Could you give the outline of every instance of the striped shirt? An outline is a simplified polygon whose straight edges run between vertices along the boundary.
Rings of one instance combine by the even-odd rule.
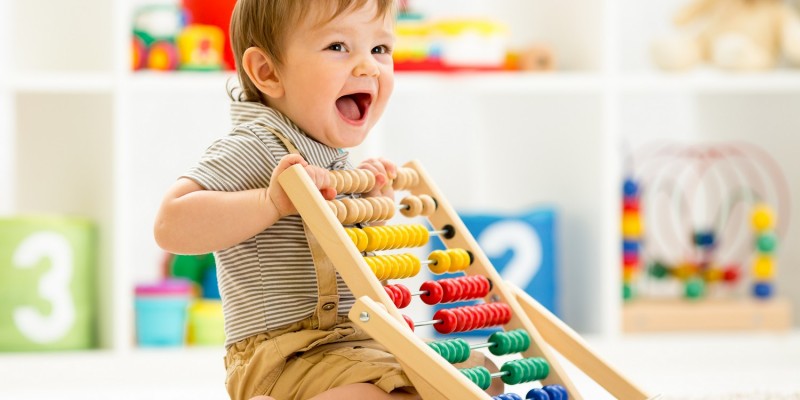
[[[300,216],[289,216],[281,219],[272,226],[244,242],[216,253],[218,279],[225,319],[226,347],[253,335],[285,326],[311,316],[316,308],[318,291],[315,268]],[[281,113],[260,103],[234,101],[231,106],[231,114],[234,128],[230,134],[215,141],[206,151],[197,165],[191,168],[184,176],[195,181],[208,191],[238,191],[268,187],[272,172],[279,160],[288,153],[284,145],[267,127],[275,129],[291,140],[309,164],[329,169],[353,169],[347,159],[349,153],[322,144],[310,138]],[[340,296],[339,315],[346,315],[354,302],[354,297],[337,273],[338,291]]]

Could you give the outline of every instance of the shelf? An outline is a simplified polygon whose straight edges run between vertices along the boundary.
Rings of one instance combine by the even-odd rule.
[[[701,69],[693,72],[679,73],[664,73],[656,72],[625,74],[621,77],[621,89],[625,92],[654,92],[658,93],[667,92],[706,92],[739,93],[747,94],[754,93],[795,93],[800,94],[800,71],[784,70],[779,70],[768,72],[736,73],[710,69]]]
[[[592,92],[601,90],[603,85],[603,76],[596,73],[560,72],[547,73],[537,72],[471,72],[449,73],[419,72],[396,72],[395,77],[395,93],[402,94],[408,94],[434,92],[452,92],[491,93],[499,94],[508,93],[571,92]]]
[[[4,84],[13,91],[22,92],[74,93],[95,93],[110,92],[114,87],[114,81],[112,73],[100,72],[30,72],[13,74],[11,78]]]
[[[137,92],[164,92],[187,91],[207,91],[211,92],[218,91],[222,92],[230,79],[234,83],[238,83],[235,72],[230,71],[220,72],[170,72],[148,71],[136,71],[127,75],[125,81],[130,86],[130,90]]]

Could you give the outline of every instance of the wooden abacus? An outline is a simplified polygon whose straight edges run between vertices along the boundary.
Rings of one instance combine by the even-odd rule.
[[[400,168],[392,186],[396,191],[408,190],[411,194],[401,200],[399,208],[391,198],[368,198],[325,201],[301,166],[291,167],[279,176],[279,181],[319,244],[357,299],[349,314],[349,318],[395,355],[423,399],[491,399],[484,391],[492,378],[500,377],[508,384],[539,380],[548,391],[539,390],[530,398],[545,399],[582,398],[554,355],[556,350],[616,398],[641,400],[649,397],[591,351],[578,335],[524,292],[504,282],[456,213],[417,161]],[[412,295],[417,295],[429,305],[437,302],[483,298],[486,304],[438,311],[433,320],[415,323],[435,326],[437,331],[446,333],[499,325],[507,332],[489,338],[488,344],[470,346],[459,340],[427,343],[412,333],[414,323],[398,311],[410,302]],[[463,361],[474,347],[493,347],[502,352],[520,352],[524,358],[504,365],[499,373],[491,374],[481,367],[460,371],[451,364]],[[366,193],[374,187],[376,177],[366,169],[330,172],[338,193]],[[400,285],[383,285],[381,281],[415,276],[426,263],[434,273],[463,271],[465,277],[425,283],[419,292],[414,293]],[[412,254],[369,255],[364,252],[422,246],[432,234],[439,234],[447,249],[433,252],[426,262]],[[422,225],[348,227],[344,226],[390,220],[398,209],[406,216],[426,216],[436,231],[430,232]],[[495,399],[522,399],[518,395],[506,394]]]

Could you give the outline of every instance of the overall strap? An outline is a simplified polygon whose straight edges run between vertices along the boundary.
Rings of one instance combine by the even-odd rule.
[[[339,300],[336,273],[335,268],[329,257],[327,257],[318,241],[304,222],[303,224],[306,237],[312,256],[315,267],[318,287],[318,300],[314,315],[316,319],[317,328],[323,330],[329,329],[335,325],[337,321]],[[289,138],[284,135],[278,130],[271,127],[267,127],[284,145],[291,154],[297,154],[302,155]]]

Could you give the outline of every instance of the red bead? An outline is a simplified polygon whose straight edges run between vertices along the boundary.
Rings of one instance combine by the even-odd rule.
[[[409,316],[405,315],[403,315],[403,319],[405,320],[412,332],[414,331],[415,327],[415,325],[413,321]]]
[[[623,265],[626,266],[636,267],[639,263],[639,254],[634,252],[624,252],[623,255]]]
[[[631,211],[638,212],[640,209],[640,203],[638,198],[636,197],[625,197],[623,200],[623,210],[626,211]]]
[[[489,280],[489,279],[484,276],[480,275],[478,275],[479,279],[478,279],[481,284],[480,293],[479,293],[481,298],[486,297],[489,293],[491,289],[491,284]]]
[[[734,283],[738,281],[740,277],[740,269],[738,265],[733,265],[724,269],[723,274],[723,281],[730,283]]]
[[[457,318],[457,322],[455,332],[463,332],[467,329],[467,324],[469,321],[469,310],[462,307],[454,308],[453,311]]]
[[[434,315],[434,320],[441,320],[442,322],[433,325],[436,331],[442,334],[449,334],[455,331],[457,323],[457,318],[451,309],[442,309],[437,311]]]
[[[425,281],[420,287],[420,291],[428,292],[426,294],[422,294],[420,297],[425,304],[432,305],[442,302],[443,298],[443,291],[442,287],[438,282],[434,281]]]
[[[411,293],[409,289],[405,285],[401,284],[396,284],[396,288],[398,292],[399,292],[401,296],[398,308],[405,308],[410,304],[411,300]]]

